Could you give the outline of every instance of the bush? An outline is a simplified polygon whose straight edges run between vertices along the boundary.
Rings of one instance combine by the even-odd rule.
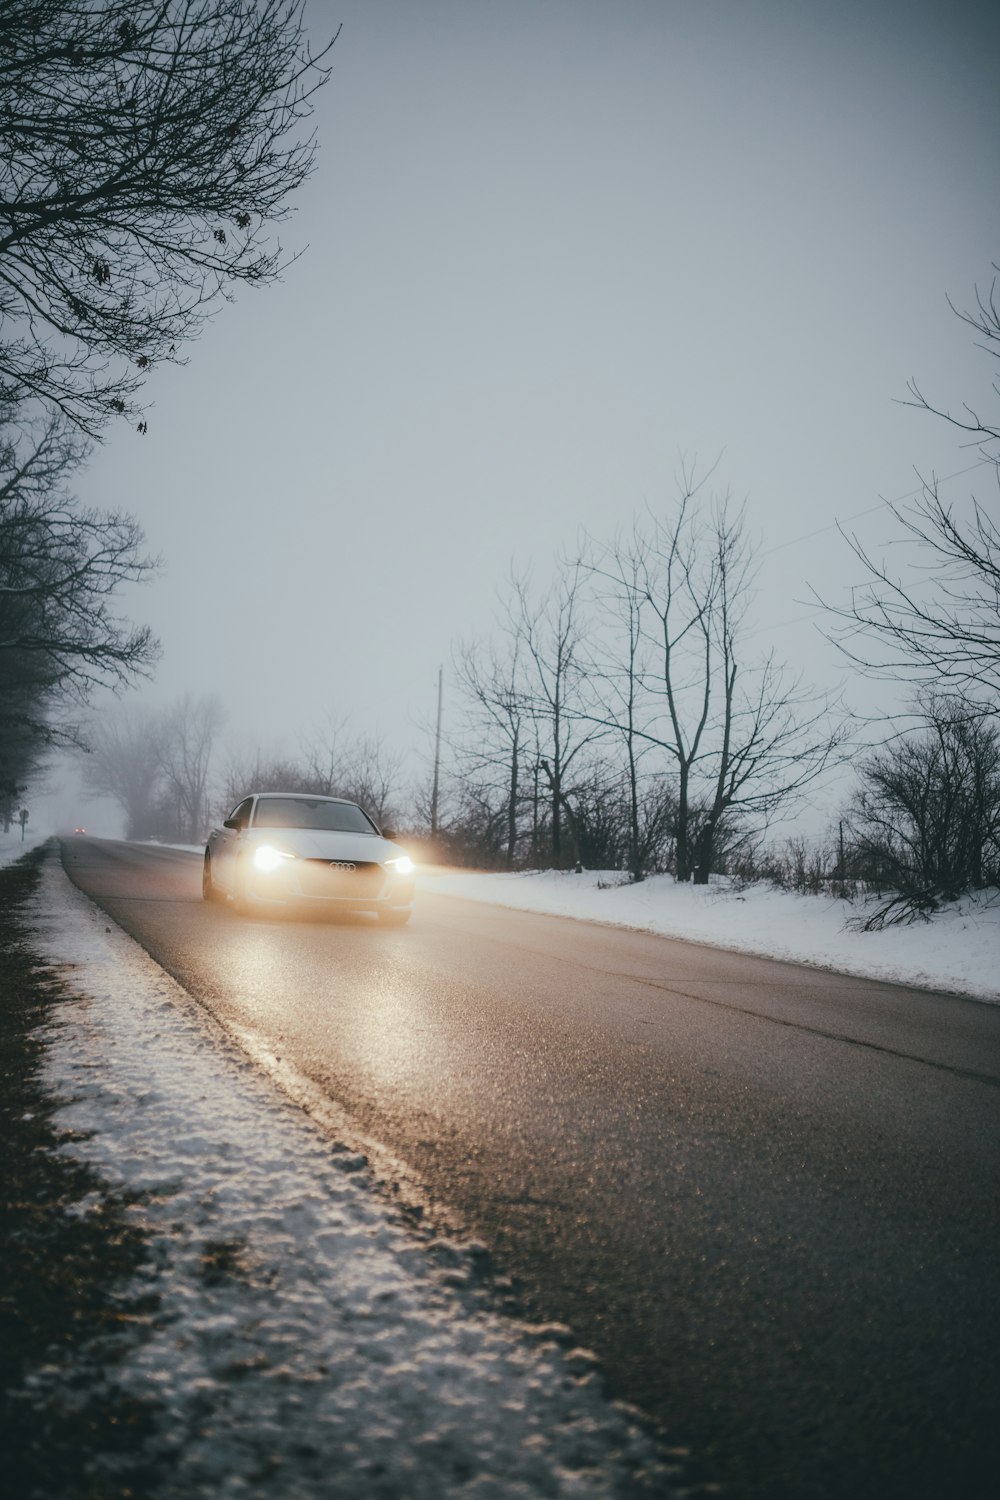
[[[933,698],[923,704],[921,727],[872,752],[859,766],[860,786],[847,812],[853,870],[870,885],[891,890],[903,900],[893,907],[897,921],[929,912],[942,902],[1000,882],[1000,736],[991,713],[954,699]]]

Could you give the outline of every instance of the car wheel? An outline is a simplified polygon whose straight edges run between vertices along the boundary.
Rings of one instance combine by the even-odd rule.
[[[381,925],[389,927],[402,927],[409,921],[412,913],[410,908],[398,908],[394,909],[382,910],[378,912],[378,918]]]
[[[214,884],[211,867],[211,856],[206,852],[203,863],[202,886],[202,895],[204,900],[214,902],[220,900],[222,894]]]

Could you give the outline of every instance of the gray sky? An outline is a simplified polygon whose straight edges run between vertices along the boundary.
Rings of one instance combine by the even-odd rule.
[[[947,475],[973,461],[945,426],[894,403],[914,375],[939,403],[984,400],[992,370],[944,299],[968,306],[1000,254],[1000,11],[991,5],[753,0],[492,0],[312,0],[307,11],[318,40],[344,23],[317,111],[318,166],[281,238],[288,248],[309,247],[279,286],[223,307],[182,368],[151,379],[148,436],[115,431],[82,478],[83,499],[136,512],[167,572],[128,603],[163,639],[164,659],[148,701],[166,702],[185,690],[223,694],[234,741],[294,749],[301,732],[329,709],[410,746],[414,721],[432,716],[436,670],[458,637],[485,634],[512,556],[543,577],[580,526],[605,536],[640,507],[670,502],[679,452],[714,461],[762,536],[761,640],[826,684],[842,672],[801,605],[809,581],[833,592],[859,572],[831,524],[914,488],[914,465]],[[856,524],[875,547],[892,529],[875,515]],[[970,475],[942,491],[958,502],[972,489]]]

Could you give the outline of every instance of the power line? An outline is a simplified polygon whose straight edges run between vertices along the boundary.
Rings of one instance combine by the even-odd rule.
[[[759,626],[752,630],[746,632],[745,639],[751,639],[756,636],[785,629],[797,624],[806,622],[826,612],[824,608],[819,606],[804,615],[800,615],[790,619],[770,624]]]
[[[819,529],[774,545],[759,554],[761,558],[771,555],[775,552],[839,529],[841,524],[847,524],[853,521],[878,512],[888,505],[894,505],[924,493],[926,486],[922,484],[915,489],[896,497],[891,501],[882,498],[877,505],[865,509]],[[994,463],[993,459],[984,458],[961,470],[936,480],[935,484],[943,484],[969,473],[982,466]]]
[[[843,523],[839,522],[775,545],[759,554],[762,558],[782,549],[838,529],[841,525],[881,511],[888,504],[897,504],[924,493],[926,486],[922,485],[915,489],[897,497],[891,502],[881,499],[878,504],[844,518]],[[813,619],[826,612],[824,607],[818,606],[804,614],[776,623],[760,626],[747,633],[747,640],[761,634],[782,630]],[[935,484],[943,484],[969,473],[985,465],[994,463],[994,459],[984,458],[961,470],[935,480]]]

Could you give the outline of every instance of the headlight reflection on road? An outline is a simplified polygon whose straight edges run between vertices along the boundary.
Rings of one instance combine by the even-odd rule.
[[[296,1043],[302,1043],[305,1057],[334,1044],[342,1065],[351,1073],[389,1090],[410,1086],[415,1078],[427,1099],[433,1099],[449,1075],[449,1056],[442,1037],[439,1050],[436,1028],[430,1027],[419,980],[407,963],[408,946],[386,938],[374,917],[366,913],[333,921],[300,921],[283,917],[221,925],[212,954],[224,986],[238,996],[241,1015],[286,1061],[295,1063]]]
[[[415,1007],[411,986],[405,973],[374,971],[351,986],[350,1000],[344,1018],[345,1029],[352,1046],[373,1077],[391,1086],[420,1074],[422,1087],[433,1092],[437,1082],[438,1068],[428,1065],[434,1051],[428,1048],[428,1038],[418,1024],[419,1007]]]

